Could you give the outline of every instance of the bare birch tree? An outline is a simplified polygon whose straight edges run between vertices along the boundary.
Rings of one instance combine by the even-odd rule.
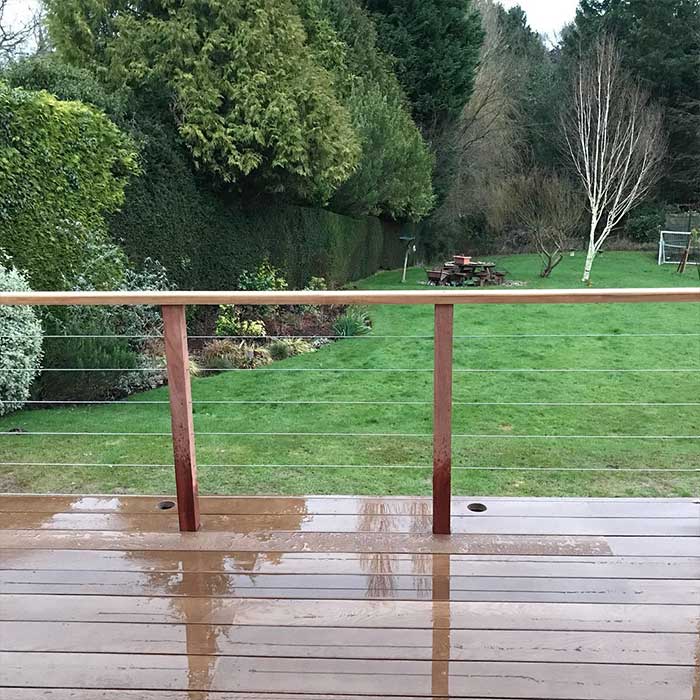
[[[658,179],[666,149],[661,110],[650,102],[649,96],[622,67],[620,54],[612,38],[604,37],[598,41],[587,58],[581,61],[574,76],[572,105],[563,118],[563,127],[569,156],[583,184],[591,214],[588,248],[583,277],[585,283],[589,283],[593,261],[612,231],[640,200],[644,198]]]

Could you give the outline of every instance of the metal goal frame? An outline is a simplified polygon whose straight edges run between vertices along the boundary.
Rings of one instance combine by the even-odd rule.
[[[660,231],[658,259],[658,265],[669,264],[679,265],[681,260],[691,241],[692,233],[683,231]],[[691,245],[690,255],[687,264],[694,265],[700,265],[700,252],[697,245]]]

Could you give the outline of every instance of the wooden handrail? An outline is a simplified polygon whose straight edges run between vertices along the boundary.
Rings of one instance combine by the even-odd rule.
[[[351,304],[371,305],[380,304],[560,304],[673,302],[700,302],[700,287],[681,288],[571,289],[483,289],[467,290],[447,288],[405,291],[352,290],[334,291],[266,291],[262,292],[226,291],[65,292],[61,291],[0,292],[0,305],[218,305],[225,304],[258,305],[318,305]]]

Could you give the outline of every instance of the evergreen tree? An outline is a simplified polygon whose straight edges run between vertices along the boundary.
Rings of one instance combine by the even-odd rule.
[[[430,130],[444,120],[457,117],[471,94],[483,35],[479,14],[473,9],[471,0],[365,0],[366,5],[376,18],[381,48],[395,57],[397,75],[411,103],[415,118],[424,129]]]
[[[524,140],[523,146],[527,149],[526,158],[541,167],[555,167],[561,159],[561,146],[553,136],[559,129],[559,107],[565,93],[565,86],[557,67],[558,51],[546,46],[542,37],[529,26],[526,12],[518,4],[507,10],[498,5],[499,21],[506,49],[504,60],[510,60],[515,74],[513,82],[516,91],[520,125]]]
[[[163,112],[175,114],[180,135],[189,147],[195,164],[224,183],[254,181],[261,188],[312,202],[326,202],[336,188],[354,172],[361,151],[347,111],[335,94],[331,74],[321,66],[309,46],[303,24],[293,0],[185,0],[175,3],[165,0],[47,0],[48,18],[52,39],[65,59],[80,67],[92,68],[108,85],[127,85],[147,100],[150,93],[166,91],[169,101]]]

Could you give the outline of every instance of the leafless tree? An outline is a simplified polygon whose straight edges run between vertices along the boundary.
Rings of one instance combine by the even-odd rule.
[[[588,249],[582,281],[588,283],[595,257],[612,231],[640,200],[644,198],[658,179],[666,148],[660,109],[651,103],[648,95],[622,66],[621,56],[612,38],[603,37],[594,46],[589,56],[581,61],[574,75],[572,102],[563,117],[563,128],[569,156],[583,184],[591,214]]]
[[[8,17],[9,0],[0,0],[0,65],[21,54],[37,35],[37,33],[40,23],[40,12],[33,13],[29,19],[19,24],[12,25]]]
[[[476,5],[481,15],[485,35],[473,92],[458,121],[448,136],[454,143],[455,172],[443,206],[436,214],[437,221],[446,226],[473,212],[484,213],[490,222],[492,213],[498,214],[498,192],[501,182],[518,169],[521,139],[516,86],[518,72],[514,57],[499,25],[497,5],[491,0],[477,0]]]
[[[511,185],[510,199],[515,210],[517,219],[527,231],[530,239],[542,259],[541,278],[549,277],[554,269],[561,261],[580,225],[583,211],[583,200],[581,194],[568,179],[554,172],[547,172],[536,168],[529,172],[513,178]]]

